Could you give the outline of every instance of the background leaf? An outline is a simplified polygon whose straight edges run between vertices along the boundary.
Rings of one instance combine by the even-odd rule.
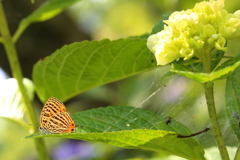
[[[226,103],[226,108],[225,108],[230,125],[235,134],[238,139],[239,142],[240,140],[240,77],[240,67],[239,67],[227,78],[226,87],[226,91],[225,95]]]
[[[52,18],[60,13],[68,7],[82,0],[50,0],[48,1],[47,1],[36,10],[30,15],[21,22],[21,26],[23,22],[24,23],[28,23],[29,24],[35,22],[45,21]]]
[[[220,50],[218,50],[213,56],[212,58],[213,60],[211,64],[211,68],[214,69],[215,69],[215,68],[219,63],[222,59],[224,55],[225,52],[224,52]]]
[[[31,14],[27,17],[25,18],[21,21],[17,30],[13,37],[13,40],[15,43],[25,29],[32,23],[37,22],[42,22],[52,18],[59,14],[68,7],[80,1],[81,0],[51,0],[47,1]],[[33,4],[33,1],[32,2]]]
[[[189,135],[190,131],[184,126],[180,123],[174,120],[172,120],[170,124],[166,124],[167,117],[158,114],[149,110],[131,107],[111,106],[110,107],[94,109],[86,111],[73,114],[73,118],[76,124],[79,125],[75,132],[68,134],[52,134],[38,133],[25,138],[40,137],[62,137],[83,140],[87,141],[102,142],[121,147],[139,149],[143,149],[160,152],[164,151],[170,154],[173,154],[190,159],[204,159],[204,150],[196,140],[195,138],[178,138],[178,133],[185,135]]]
[[[167,25],[162,21],[167,20],[168,20],[168,19],[170,15],[171,14],[167,14],[163,15],[163,20],[162,20],[157,24],[153,27],[152,32],[151,31],[150,35],[155,34],[156,34],[164,29],[164,25]]]
[[[34,66],[33,73],[33,79],[39,98],[43,101],[45,101],[52,96],[56,97],[62,101],[64,101],[82,92],[94,87],[128,77],[156,67],[154,55],[150,53],[146,46],[146,40],[136,39],[123,39],[112,41],[106,39],[101,41],[86,41],[65,46],[58,50],[50,56],[37,62]]]
[[[10,78],[6,80],[2,80],[0,84],[0,118],[4,118],[15,122],[26,128],[30,127],[22,120],[24,115],[24,105],[22,102],[21,98],[21,94],[18,88],[18,85],[16,79],[12,78]],[[34,89],[32,81],[24,77],[23,82],[26,88],[28,95],[32,101],[33,98],[34,92]]]

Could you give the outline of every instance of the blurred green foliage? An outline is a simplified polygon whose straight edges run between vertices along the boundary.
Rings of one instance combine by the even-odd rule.
[[[203,94],[203,89],[201,85],[188,79],[178,76],[176,76],[160,80],[164,74],[163,71],[167,72],[169,67],[161,67],[151,71],[117,82],[95,88],[75,97],[66,104],[70,113],[102,106],[113,105],[128,105],[146,108],[157,112],[161,115],[170,116],[184,124],[190,128],[194,133],[209,125],[207,111]],[[91,0],[84,1],[70,8],[68,12],[72,19],[75,20],[78,27],[88,33],[92,39],[103,39],[105,38],[114,39],[149,33],[154,25],[159,22],[164,14],[193,7],[196,2],[201,2],[198,0],[187,1],[151,0],[146,1],[144,0]],[[0,145],[0,155],[1,159],[13,160],[24,159],[36,159],[36,152],[32,140],[21,140],[24,136],[29,135],[27,131],[14,123],[9,121],[0,119],[1,128]],[[101,150],[100,156],[93,159],[98,160],[107,160],[112,158],[119,159],[136,158],[145,159],[147,158],[152,159],[166,156],[157,153],[124,149],[103,144],[97,144],[97,150]],[[215,94],[216,104],[220,119],[220,125],[222,126],[227,145],[236,146],[235,137],[228,136],[231,131],[225,121],[225,114],[223,111],[224,101],[224,94],[225,80],[217,81],[215,85],[216,89]],[[214,146],[215,143],[211,133],[206,133],[197,137],[202,144],[206,147]],[[46,141],[49,149],[49,153],[53,153],[54,149],[62,145],[65,140],[54,138],[47,138]],[[225,9],[232,13],[239,8],[240,1],[236,0],[225,2]],[[240,49],[235,47],[230,47],[228,51],[228,55],[234,55]],[[40,113],[41,105],[38,100],[33,102],[37,113]],[[32,40],[20,39],[27,43],[28,42],[35,43]],[[42,44],[36,44],[44,46],[46,42],[42,42]],[[13,18],[18,16],[16,12]],[[228,46],[236,46],[231,43]],[[178,106],[186,106],[182,109]],[[29,59],[26,57],[25,64]],[[39,124],[30,124],[34,126]]]

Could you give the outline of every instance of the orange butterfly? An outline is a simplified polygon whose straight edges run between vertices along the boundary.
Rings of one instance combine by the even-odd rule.
[[[50,97],[45,104],[41,112],[40,117],[40,128],[39,126],[40,131],[54,133],[60,133],[58,134],[66,133],[70,133],[74,131],[76,126],[70,114],[66,110],[66,108],[62,102],[57,99],[53,97]]]

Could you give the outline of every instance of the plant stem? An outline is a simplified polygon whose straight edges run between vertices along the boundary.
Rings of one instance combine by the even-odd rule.
[[[26,23],[26,21],[22,22],[21,20],[21,22],[17,29],[12,38],[13,43],[16,43],[19,38],[25,29],[28,27],[29,23]]]
[[[213,87],[214,83],[211,81],[205,83],[205,94],[208,110],[210,120],[212,125],[212,129],[215,139],[219,149],[222,160],[229,160],[229,156],[227,151],[225,143],[222,136],[220,128],[218,123],[216,109],[214,100]],[[203,55],[203,66],[205,73],[211,73],[211,57],[210,53],[206,53],[204,57]]]
[[[217,117],[215,105],[213,91],[213,82],[210,81],[205,83],[205,95],[207,103],[208,109],[208,111],[210,119],[212,126],[212,130],[216,141],[222,158],[222,160],[229,160],[229,156],[227,151],[226,146],[223,139],[219,125],[217,119]]]
[[[16,49],[11,37],[3,8],[2,3],[0,0],[0,25],[1,33],[3,41],[2,41],[7,54],[11,69],[14,78],[17,80],[19,89],[22,95],[22,100],[25,106],[26,114],[28,119],[31,124],[37,124],[37,120],[36,115],[33,109],[33,107],[27,94],[26,89],[23,83],[23,78],[21,69],[17,54]],[[48,159],[48,156],[45,144],[43,139],[34,139],[34,140],[37,150],[40,159]],[[33,132],[37,132],[38,130],[37,126],[33,126]]]

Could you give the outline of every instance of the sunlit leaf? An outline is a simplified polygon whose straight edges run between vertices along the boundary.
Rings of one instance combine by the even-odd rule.
[[[75,132],[66,134],[49,134],[41,132],[31,135],[25,138],[52,137],[59,137],[76,139],[88,141],[98,142],[102,142],[121,147],[127,148],[142,149],[160,152],[165,152],[187,158],[188,159],[197,159],[199,160],[204,159],[204,151],[200,144],[196,140],[195,138],[178,138],[179,133],[185,135],[189,135],[190,131],[184,126],[180,123],[174,120],[173,119],[170,123],[166,123],[167,117],[158,114],[149,110],[131,107],[110,106],[112,107],[100,108],[76,113],[72,115],[76,125],[79,125]]]
[[[24,126],[24,121],[23,123],[22,119],[24,115],[24,105],[22,102],[21,98],[21,94],[18,88],[18,86],[17,82],[14,78],[10,78],[6,80],[2,80],[0,84],[0,118],[3,118],[14,121],[19,124]],[[31,98],[29,99],[33,99],[34,91],[34,89],[32,81],[28,79],[24,78],[23,82],[26,88],[28,95]]]
[[[85,41],[65,46],[58,50],[50,56],[39,61],[34,65],[33,74],[33,79],[39,98],[44,102],[50,97],[52,96],[64,101],[91,88],[128,77],[151,69],[157,66],[156,65],[154,55],[150,53],[146,46],[146,40],[136,39],[122,39],[111,41],[106,39],[101,41]]]
[[[202,83],[209,82],[207,81],[212,81],[218,79],[222,79],[228,77],[240,64],[240,58],[234,58],[228,61],[227,61],[219,67],[214,71],[208,74],[206,73],[198,73],[189,71],[187,67],[181,66],[175,63],[172,64],[172,67],[171,72],[177,73],[178,74],[189,78],[199,82]]]

